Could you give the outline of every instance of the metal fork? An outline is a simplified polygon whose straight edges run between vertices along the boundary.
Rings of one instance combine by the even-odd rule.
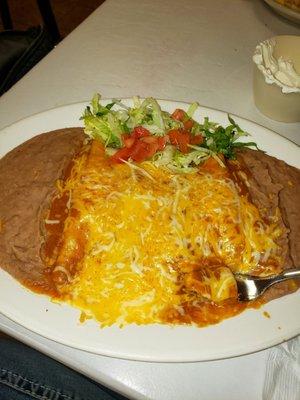
[[[237,284],[238,292],[238,296],[240,301],[250,301],[255,299],[262,295],[268,288],[275,284],[286,280],[293,279],[300,279],[300,271],[299,267],[294,269],[288,269],[280,274],[266,277],[258,277],[249,275],[241,274],[234,274]]]

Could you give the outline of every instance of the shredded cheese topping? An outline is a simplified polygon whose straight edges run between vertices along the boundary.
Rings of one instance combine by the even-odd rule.
[[[56,271],[65,272],[68,279],[58,286],[63,299],[83,310],[86,316],[96,318],[102,326],[131,323],[142,324],[184,320],[189,307],[198,307],[203,303],[220,303],[236,296],[236,285],[232,272],[252,273],[264,266],[267,273],[278,271],[283,261],[276,241],[282,234],[276,223],[266,224],[261,217],[258,210],[245,196],[241,195],[226,168],[221,167],[215,174],[200,169],[193,174],[180,174],[147,162],[136,165],[127,162],[122,164],[110,164],[100,144],[93,141],[90,150],[76,157],[69,178],[57,184],[60,195],[68,193],[68,205],[69,213],[66,219],[57,257],[52,263]]]

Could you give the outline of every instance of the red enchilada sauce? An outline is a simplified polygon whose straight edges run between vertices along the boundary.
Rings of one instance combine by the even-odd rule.
[[[59,286],[68,282],[76,275],[78,263],[84,255],[84,251],[86,240],[84,230],[72,231],[77,244],[76,249],[65,260],[63,269],[57,262],[61,248],[64,244],[62,240],[65,220],[69,216],[77,217],[77,210],[70,206],[70,194],[63,192],[63,195],[57,195],[52,201],[46,221],[55,223],[45,223],[46,235],[46,240],[42,249],[43,258],[48,266],[46,272],[48,279],[51,283],[47,289],[35,287],[30,289],[40,293],[46,292],[56,298],[61,298]],[[242,303],[238,301],[236,292],[232,293],[232,297],[221,302],[217,303],[198,297],[194,290],[178,282],[180,291],[190,294],[191,300],[185,300],[189,296],[182,297],[185,299],[180,305],[180,309],[176,310],[172,306],[166,308],[161,315],[161,321],[165,323],[180,324],[195,324],[199,326],[204,326],[217,323],[227,318],[231,317],[240,313],[248,307],[258,307],[263,303],[263,299],[249,303]],[[225,175],[234,181],[239,188],[240,195],[244,196],[248,196],[248,192],[246,184],[239,177],[240,172],[246,174],[246,171],[242,171],[238,163],[229,163],[227,169],[221,168],[212,157],[203,166],[199,167],[199,173],[211,173]],[[194,266],[190,266],[191,274],[202,268],[202,263],[199,259],[199,265]],[[63,179],[64,183],[70,175],[73,165],[73,161],[67,170]],[[215,266],[217,260],[211,260],[211,267]],[[205,266],[209,267],[209,261],[205,260]]]

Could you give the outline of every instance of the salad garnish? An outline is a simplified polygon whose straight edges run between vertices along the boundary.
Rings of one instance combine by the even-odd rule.
[[[233,119],[230,115],[228,115],[229,125],[224,127],[206,117],[201,124],[192,117],[199,106],[196,102],[191,104],[186,111],[177,108],[172,114],[162,109],[156,99],[150,97],[142,100],[138,97],[133,97],[133,106],[129,107],[117,99],[106,105],[101,105],[101,94],[95,94],[91,101],[91,105],[86,107],[81,118],[84,122],[84,130],[87,135],[103,144],[112,162],[119,163],[128,162],[139,163],[150,159],[154,164],[164,166],[179,172],[192,172],[197,170],[198,166],[211,157],[218,161],[220,165],[224,166],[223,159],[235,159],[235,149],[245,147],[257,147],[256,143],[250,142],[238,141],[241,137],[248,136]]]

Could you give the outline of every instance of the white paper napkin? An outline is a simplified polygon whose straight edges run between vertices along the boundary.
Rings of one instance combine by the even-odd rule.
[[[266,373],[263,390],[263,400],[300,400],[300,336],[299,336],[287,342],[277,346],[271,349],[267,362]]]

